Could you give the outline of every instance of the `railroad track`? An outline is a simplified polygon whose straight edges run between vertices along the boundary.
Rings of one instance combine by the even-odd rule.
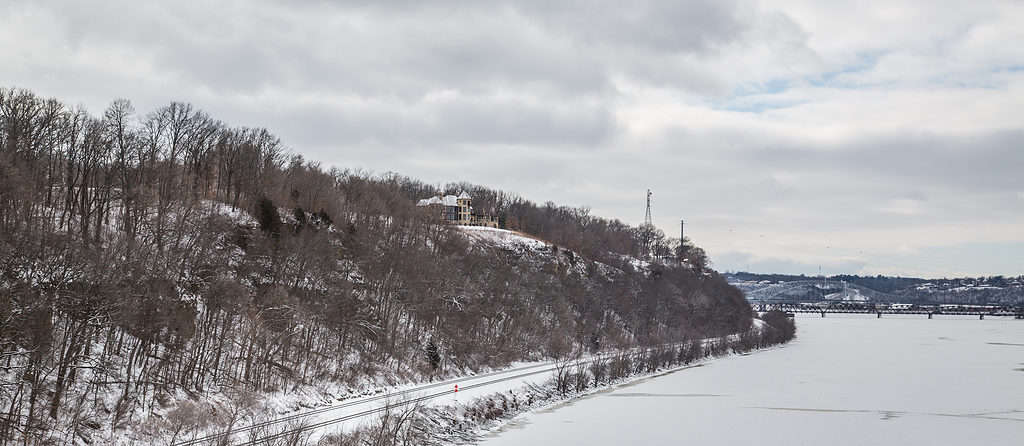
[[[312,424],[304,425],[252,441],[245,441],[233,444],[236,446],[255,445],[280,439],[299,433],[317,429],[374,414],[383,412],[387,410],[410,405],[437,398],[451,395],[455,392],[448,390],[400,401],[393,405],[386,405]],[[555,371],[560,366],[556,366],[541,370],[533,371],[465,386],[460,388],[461,391],[469,390],[497,383]],[[599,358],[592,358],[582,362],[588,364],[597,360]]]
[[[176,443],[171,446],[192,446],[199,445],[211,440],[223,438],[282,423],[305,419],[313,416],[386,399],[405,396],[444,386],[451,386],[458,383],[527,370],[551,365],[553,363],[542,363],[506,370],[502,370],[469,377],[457,378],[407,389],[392,393],[386,393],[344,402],[336,405],[328,406],[257,423],[231,430]],[[454,392],[446,391],[445,394]]]
[[[457,378],[407,389],[398,392],[381,394],[265,421],[243,427],[175,443],[171,446],[196,446],[212,440],[231,438],[258,429],[293,421],[306,420],[311,417],[343,409],[389,399],[402,398],[440,387],[476,381],[485,378],[513,373],[513,375],[461,386],[458,391],[466,391],[498,383],[556,371],[565,365],[555,361],[487,373],[466,378]],[[455,390],[445,390],[401,400],[396,404],[387,404],[315,423],[303,425],[254,440],[231,444],[240,445],[256,445],[287,437],[300,432],[312,430],[382,412],[386,410],[426,401],[455,393]],[[581,359],[568,361],[572,365],[580,364],[587,365],[601,359],[607,359],[618,354],[633,354],[643,351],[667,346],[676,347],[683,343],[673,343],[654,347],[634,348],[620,352],[607,352]],[[706,346],[710,339],[705,339],[701,343]]]

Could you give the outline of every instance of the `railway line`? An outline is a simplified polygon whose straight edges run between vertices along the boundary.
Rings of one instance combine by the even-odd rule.
[[[469,377],[462,377],[413,387],[399,391],[380,394],[342,402],[338,404],[289,415],[195,438],[173,443],[172,446],[194,446],[227,440],[226,444],[239,445],[254,445],[263,444],[299,433],[312,431],[333,425],[380,413],[386,410],[416,404],[446,396],[451,396],[509,381],[516,381],[533,376],[556,372],[561,366],[581,364],[588,365],[599,360],[605,360],[620,354],[632,355],[653,349],[669,346],[676,347],[683,343],[672,343],[659,346],[636,348],[618,352],[604,352],[569,361],[552,361],[497,371]],[[310,422],[253,440],[233,442],[243,435],[284,423],[308,421]],[[346,409],[353,411],[328,418],[324,416],[333,412],[339,412]],[[449,388],[424,394],[422,393],[444,387]],[[706,339],[701,343],[706,346],[710,339]]]
[[[394,392],[384,393],[348,400],[341,403],[281,417],[222,432],[175,443],[171,446],[192,446],[204,444],[210,441],[243,434],[251,431],[284,423],[306,419],[327,413],[358,406],[395,398],[401,398],[441,387],[451,387],[457,384],[507,374],[548,366],[553,363],[541,363],[505,370],[501,370],[473,376],[456,378],[409,388]],[[442,392],[440,394],[453,394],[454,390]],[[463,387],[466,391],[472,387]],[[520,377],[530,375],[515,375]],[[513,379],[513,376],[506,379]]]
[[[396,407],[403,407],[446,396],[452,395],[455,390],[447,390],[419,396],[406,400],[401,400],[394,404],[387,404],[383,406],[375,407],[351,414],[306,425],[300,426],[267,436],[254,441],[245,441],[232,444],[236,446],[255,445],[285,438],[305,431],[309,431],[383,412]],[[557,371],[558,366],[524,373],[473,384],[460,388],[460,391],[466,391],[498,383],[540,374]],[[589,364],[598,358],[592,358],[583,363]]]

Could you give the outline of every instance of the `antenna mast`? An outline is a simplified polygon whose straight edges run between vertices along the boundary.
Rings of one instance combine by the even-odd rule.
[[[641,228],[642,241],[641,252],[642,257],[646,258],[650,258],[651,254],[651,249],[653,225],[651,210],[651,201],[652,193],[650,189],[647,189],[646,196],[646,207],[645,220],[643,225]]]
[[[646,203],[645,226],[653,226],[651,211],[651,202],[652,192],[648,188],[646,196]]]

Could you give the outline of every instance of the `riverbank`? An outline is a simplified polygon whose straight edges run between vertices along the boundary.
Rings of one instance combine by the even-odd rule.
[[[413,401],[398,401],[374,423],[357,430],[337,435],[320,444],[356,444],[367,439],[377,440],[382,435],[393,436],[389,441],[419,444],[463,444],[477,442],[518,415],[567,403],[584,396],[607,391],[612,388],[694,367],[701,367],[712,359],[732,354],[747,354],[751,351],[770,347],[778,339],[771,328],[759,323],[756,328],[747,333],[697,342],[687,342],[660,347],[634,350],[587,360],[568,360],[560,362],[551,379],[539,384],[534,383],[506,391],[477,397],[463,403],[433,404],[427,407],[420,407]]]

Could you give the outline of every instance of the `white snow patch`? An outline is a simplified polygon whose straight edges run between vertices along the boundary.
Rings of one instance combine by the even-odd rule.
[[[548,243],[515,231],[478,226],[460,226],[457,228],[467,235],[471,240],[491,244],[504,249],[509,249],[518,251],[524,248],[535,251],[546,250],[549,245]]]

